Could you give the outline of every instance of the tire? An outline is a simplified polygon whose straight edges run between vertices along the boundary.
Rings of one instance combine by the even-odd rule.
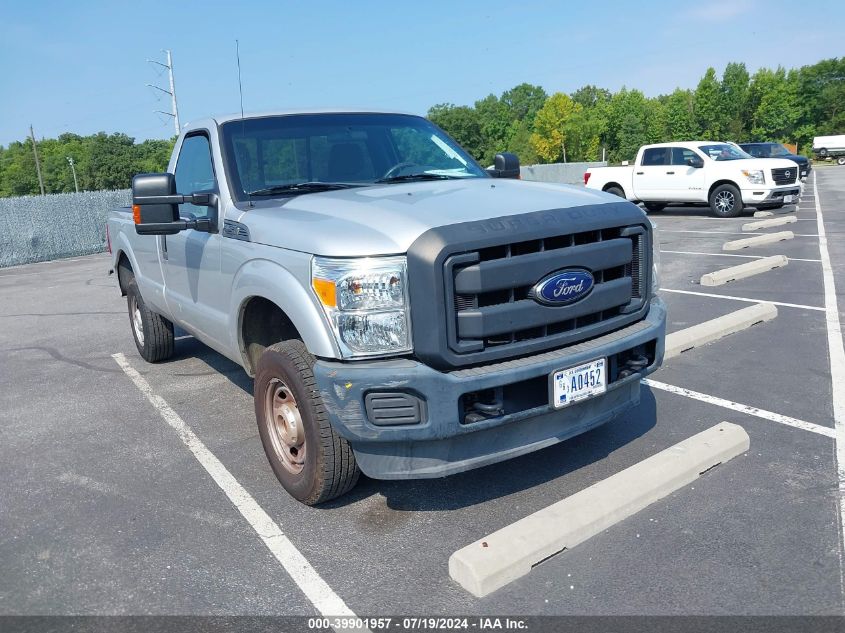
[[[739,190],[733,184],[723,184],[713,189],[709,197],[709,205],[712,212],[716,217],[725,218],[731,218],[738,217],[743,209],[743,204]]]
[[[148,362],[155,363],[169,359],[174,354],[174,330],[172,322],[149,309],[144,302],[134,279],[127,284],[127,303],[131,330],[136,347],[142,358]]]
[[[624,191],[620,187],[616,186],[611,186],[604,190],[607,193],[620,197],[625,198]]]
[[[826,158],[828,155],[828,151],[826,148],[822,148],[818,151],[818,155],[823,158]]]
[[[650,212],[658,212],[663,210],[667,205],[664,203],[646,202],[648,203],[644,203],[645,208]]]
[[[845,156],[841,156],[837,158],[837,164],[841,166],[844,165],[845,165]]]
[[[277,478],[288,493],[303,504],[313,506],[341,496],[354,487],[360,475],[353,451],[346,440],[339,436],[332,427],[313,375],[314,358],[300,340],[288,340],[268,347],[261,356],[257,365],[254,387],[254,404],[259,433],[266,455]]]

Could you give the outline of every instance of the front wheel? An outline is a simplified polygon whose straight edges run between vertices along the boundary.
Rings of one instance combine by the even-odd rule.
[[[841,166],[844,165],[845,165],[845,156],[841,156],[837,158],[837,164]]]
[[[733,218],[739,216],[743,208],[743,204],[740,192],[734,185],[728,184],[724,184],[715,188],[711,193],[709,199],[709,204],[712,212],[716,217],[727,218]]]
[[[818,152],[819,156],[823,158],[826,158],[828,155],[828,150],[825,148],[821,148]]]
[[[645,208],[650,212],[658,212],[662,210],[666,207],[665,203],[648,202],[644,204]]]
[[[353,452],[347,441],[338,435],[332,427],[313,375],[314,358],[300,340],[291,340],[275,344],[266,349],[259,359],[254,384],[254,407],[261,441],[273,471],[286,491],[297,500],[307,505],[315,505],[343,495],[355,486],[360,474]]]

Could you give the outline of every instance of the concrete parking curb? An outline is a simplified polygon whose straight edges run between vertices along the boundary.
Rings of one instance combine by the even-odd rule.
[[[774,319],[778,314],[776,306],[770,303],[760,303],[667,335],[665,341],[665,360],[679,355],[683,352],[719,339],[747,328],[759,323]]]
[[[794,234],[790,231],[784,231],[780,232],[760,235],[753,237],[725,242],[723,245],[723,250],[728,251],[740,250],[746,248],[754,246],[759,246],[778,242],[786,240],[794,239]]]
[[[782,254],[763,258],[739,265],[723,269],[706,274],[701,277],[700,282],[702,286],[716,286],[723,285],[731,281],[745,278],[777,268],[788,265],[788,258]]]
[[[776,214],[770,211],[756,211],[753,215],[753,217],[757,218],[761,218],[772,217]]]
[[[754,231],[759,229],[785,225],[797,222],[797,217],[793,215],[789,216],[775,218],[748,223],[742,225],[742,231]]]
[[[477,597],[483,597],[517,579],[528,574],[534,566],[556,554],[573,547],[697,479],[704,472],[748,450],[751,441],[744,429],[736,424],[722,422],[581,491],[499,530],[453,553],[449,560],[449,575],[465,589]]]

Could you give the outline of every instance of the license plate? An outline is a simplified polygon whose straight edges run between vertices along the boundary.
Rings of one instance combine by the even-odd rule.
[[[794,198],[794,196],[792,195],[785,195],[783,198],[784,203],[792,203]]]
[[[572,404],[601,394],[606,391],[606,358],[601,358],[580,365],[557,371],[552,374],[552,404],[554,408],[561,408]]]

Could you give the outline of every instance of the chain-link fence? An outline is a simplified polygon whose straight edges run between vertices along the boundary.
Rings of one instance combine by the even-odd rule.
[[[0,199],[0,268],[22,264],[90,254],[104,251],[106,247],[105,224],[110,208],[129,205],[131,197],[130,189],[124,190],[58,194]]]
[[[16,265],[103,252],[106,247],[105,224],[110,208],[130,205],[131,189],[112,191],[103,191],[10,198],[0,198],[0,268]],[[522,178],[526,180],[575,184],[583,183],[583,173],[589,167],[606,165],[605,162],[537,165],[522,166]]]

